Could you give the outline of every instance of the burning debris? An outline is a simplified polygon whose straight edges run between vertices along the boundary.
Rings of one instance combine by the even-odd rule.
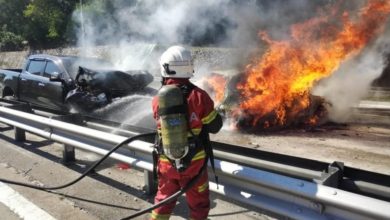
[[[312,89],[319,81],[328,77],[345,61],[357,55],[384,30],[385,25],[390,13],[390,1],[370,0],[356,13],[341,10],[337,5],[318,12],[319,16],[291,26],[291,37],[287,40],[274,40],[265,32],[260,32],[259,37],[268,45],[268,49],[262,54],[254,57],[243,73],[228,79],[215,74],[206,82],[215,93],[217,102],[224,96],[221,106],[234,121],[235,126],[239,128],[246,128],[250,127],[264,129],[275,129],[303,124],[314,125],[321,123],[326,119],[326,101],[322,98],[311,94]],[[222,85],[225,90],[221,89]]]
[[[269,130],[276,130],[288,127],[295,127],[299,126],[312,127],[324,123],[327,119],[327,108],[330,104],[325,99],[321,97],[309,94],[308,96],[309,100],[309,105],[304,108],[299,108],[303,105],[301,102],[301,97],[296,97],[296,99],[291,106],[285,106],[285,109],[288,114],[283,117],[287,120],[282,124],[277,124],[280,117],[278,110],[271,110],[260,118],[258,118],[255,125],[249,123],[255,120],[253,115],[241,112],[245,110],[240,109],[240,102],[242,98],[237,87],[241,83],[245,80],[245,73],[236,74],[232,77],[228,77],[218,73],[214,73],[202,83],[204,88],[212,93],[217,109],[227,118],[234,118],[234,123],[233,127],[248,130],[260,130],[264,129]]]
[[[230,88],[226,88],[227,84],[227,80],[223,75],[216,73],[212,73],[211,75],[207,77],[203,83],[203,87],[205,87],[205,89],[209,91],[213,94],[214,100],[216,106],[220,105],[222,102],[226,102],[224,101],[226,94],[225,96],[225,91],[228,92],[230,91]]]

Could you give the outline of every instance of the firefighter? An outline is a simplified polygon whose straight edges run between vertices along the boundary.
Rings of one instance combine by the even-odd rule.
[[[156,204],[178,191],[188,184],[191,179],[200,173],[200,178],[186,193],[186,200],[189,207],[189,219],[207,219],[210,208],[208,177],[207,169],[201,169],[206,159],[206,154],[211,148],[209,140],[209,133],[216,133],[222,128],[222,118],[214,108],[214,103],[208,94],[203,90],[197,87],[188,80],[194,73],[191,54],[189,50],[180,46],[172,46],[163,53],[160,59],[160,63],[162,79],[162,87],[157,96],[154,97],[152,103],[154,117],[157,122],[158,136],[158,155],[157,164],[158,190],[154,200]],[[176,202],[176,200],[152,211],[151,219],[169,219]],[[169,122],[175,122],[171,125],[163,126]],[[177,106],[185,105],[184,112],[181,107]],[[181,128],[176,125],[181,124]]]

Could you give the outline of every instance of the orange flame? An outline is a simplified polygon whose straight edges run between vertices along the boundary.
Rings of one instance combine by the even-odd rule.
[[[383,31],[385,23],[390,13],[390,1],[384,0],[369,0],[366,6],[359,11],[352,19],[348,12],[339,13],[335,8],[325,11],[318,17],[302,23],[296,24],[291,27],[291,36],[290,40],[280,41],[272,40],[268,34],[260,31],[259,36],[270,46],[261,58],[256,58],[246,68],[244,79],[236,86],[242,96],[239,108],[235,110],[235,116],[237,120],[245,119],[245,124],[251,126],[284,126],[288,120],[292,120],[305,109],[311,105],[310,96],[310,90],[319,80],[327,77],[339,67],[341,62],[359,53],[366,45]],[[275,116],[273,120],[266,119],[270,114]],[[336,22],[337,18],[343,22]]]
[[[227,81],[226,80],[222,75],[218,74],[212,74],[212,75],[206,78],[205,83],[207,84],[206,86],[210,88],[213,91],[214,95],[214,99],[215,105],[216,105],[220,104],[223,100],[225,92],[226,86]]]

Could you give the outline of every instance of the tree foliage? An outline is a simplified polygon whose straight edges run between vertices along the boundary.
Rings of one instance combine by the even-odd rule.
[[[81,31],[85,32],[82,24],[85,20],[89,26],[88,39],[95,44],[107,44],[117,42],[123,39],[142,40],[160,40],[165,43],[167,39],[171,39],[171,33],[167,38],[160,37],[163,35],[157,29],[163,27],[153,20],[154,27],[148,24],[151,14],[155,13],[153,5],[160,2],[156,0],[152,1],[133,0],[0,0],[0,43],[7,46],[3,46],[1,50],[13,50],[24,47],[20,42],[27,42],[26,46],[35,49],[51,48],[65,46],[77,42],[76,33]],[[184,21],[183,25],[178,25],[177,30],[165,31],[170,29],[165,27],[164,31],[172,33],[176,31],[179,39],[174,38],[171,40],[194,45],[204,45],[211,44],[222,41],[227,35],[226,30],[234,24],[228,19],[218,16],[214,16],[216,12],[212,9],[208,9],[197,13],[201,17],[215,17],[215,21],[209,22],[203,21],[206,30],[203,31],[195,28],[194,22]],[[80,5],[82,2],[84,17],[81,16]],[[168,2],[175,4],[170,1],[162,1],[162,5]],[[240,4],[238,0],[226,0],[229,1],[236,1]],[[168,27],[173,25],[167,24]]]
[[[28,19],[26,31],[25,36],[31,45],[42,47],[49,47],[58,46],[66,42],[68,40],[65,38],[69,21],[73,10],[77,1],[75,0],[36,0],[29,2],[24,11],[23,10],[24,17]]]
[[[24,44],[24,40],[21,36],[7,30],[7,26],[5,24],[0,30],[0,51],[14,50],[19,50],[23,49]]]
[[[13,1],[5,0],[0,0],[0,51],[11,50],[18,50],[23,48],[23,44],[22,44],[25,39],[23,35],[25,26],[25,22],[26,20],[23,14],[23,11],[28,4],[28,0],[11,0]]]
[[[0,40],[1,50],[12,50],[21,49],[23,46],[22,41],[27,42],[28,46],[35,48],[45,48],[61,46],[73,40],[71,20],[72,13],[78,3],[80,3],[80,0],[0,0],[0,29]]]

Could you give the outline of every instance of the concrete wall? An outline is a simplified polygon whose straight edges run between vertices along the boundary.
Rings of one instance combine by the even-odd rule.
[[[21,68],[24,63],[24,61],[29,55],[34,54],[38,54],[43,53],[41,54],[60,55],[76,55],[76,56],[80,54],[80,49],[78,48],[60,48],[56,49],[43,50],[29,51],[7,52],[0,52],[0,68]],[[95,54],[97,57],[104,58],[105,54],[104,54],[107,50],[107,48],[103,47],[102,47],[91,48],[92,52],[91,53]]]
[[[192,50],[194,61],[199,63],[206,64],[213,68],[222,69],[230,68],[237,64],[234,61],[238,54],[238,50],[231,49],[225,48],[209,48],[194,47]],[[54,55],[74,55],[76,56],[81,54],[81,48],[57,48],[59,49],[54,49],[34,51],[5,52],[0,52],[0,68],[21,68],[23,64],[25,59],[31,54],[38,54],[40,53]],[[93,56],[105,59],[110,59],[110,47],[106,46],[102,46],[100,47],[88,48],[88,54],[93,54]],[[167,47],[156,45],[153,50],[148,56],[150,56],[151,62],[158,62],[158,58],[161,54]]]
[[[1,52],[0,55],[0,68],[21,68],[21,67],[24,62],[25,57],[28,56],[29,52],[27,51],[21,51],[19,52]]]

